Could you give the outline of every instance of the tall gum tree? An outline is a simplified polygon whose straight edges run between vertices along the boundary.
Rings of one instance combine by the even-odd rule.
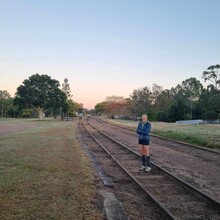
[[[217,65],[212,65],[208,67],[206,71],[203,71],[202,76],[205,82],[207,81],[211,82],[210,86],[209,84],[206,91],[205,92],[205,93],[209,93],[210,97],[209,100],[211,108],[218,114],[218,119],[220,119],[220,64],[215,64]]]
[[[43,120],[43,118],[47,109],[54,109],[54,110],[61,107],[65,109],[66,103],[66,94],[60,89],[60,85],[59,81],[56,80],[47,75],[40,75],[37,73],[24,80],[22,85],[20,85],[17,89],[16,96],[14,100],[14,103],[18,105],[20,108],[27,107],[34,107],[37,109],[40,120]]]
[[[208,81],[209,81],[213,84],[216,89],[220,89],[220,64],[215,64],[217,65],[212,65],[208,67],[206,71],[203,71],[202,75],[202,79],[203,78],[205,82]]]

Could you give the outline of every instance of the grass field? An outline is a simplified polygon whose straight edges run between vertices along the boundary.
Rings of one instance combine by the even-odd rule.
[[[88,160],[76,137],[76,123],[51,120],[38,121],[36,120],[0,120],[0,219],[78,219],[101,219],[102,214],[98,212],[95,204],[97,200],[96,190],[91,168]]]
[[[212,148],[219,148],[220,150],[220,125],[218,124],[213,125],[209,124],[203,125],[188,125],[172,123],[158,122],[151,122],[152,126],[152,133],[158,135],[169,138],[177,140],[183,141],[202,146]],[[115,123],[134,128],[138,127],[137,126],[138,122],[132,121],[120,120],[104,119],[112,123]]]

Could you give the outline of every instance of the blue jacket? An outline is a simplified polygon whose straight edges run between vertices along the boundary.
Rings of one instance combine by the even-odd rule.
[[[137,131],[136,131],[139,136],[139,140],[145,140],[150,139],[151,124],[148,120],[146,123],[141,122],[138,124]]]

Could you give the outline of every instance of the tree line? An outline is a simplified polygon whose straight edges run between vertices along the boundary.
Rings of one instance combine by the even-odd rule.
[[[116,96],[107,97],[105,101],[98,103],[95,107],[95,113],[99,115],[106,114],[112,117],[119,117],[123,119],[134,119],[140,116],[144,113],[147,113],[152,120],[170,122],[181,120],[201,119],[210,120],[220,119],[220,72],[219,74],[220,64],[209,66],[202,74],[202,79],[210,83],[205,89],[200,81],[193,77],[190,78],[183,81],[175,87],[164,90],[161,85],[153,84],[152,88],[147,87],[133,90],[132,94],[127,98]]]
[[[5,90],[0,90],[0,97],[1,117],[18,117],[25,118],[34,117],[38,117],[42,120],[44,116],[52,116],[56,118],[58,115],[65,116],[74,116],[74,113],[82,111],[83,105],[72,100],[71,90],[67,79],[65,79],[61,87],[60,82],[56,80],[47,75],[40,75],[37,73],[24,80],[22,84],[18,87],[14,98],[11,97],[9,93]]]
[[[131,119],[140,116],[144,113],[147,113],[152,120],[171,122],[179,120],[196,119],[205,119],[212,120],[220,118],[220,72],[219,74],[220,64],[209,66],[202,74],[202,78],[210,83],[205,89],[200,81],[193,77],[185,80],[176,86],[170,89],[163,89],[162,86],[155,84],[150,88],[146,86],[140,89],[134,89],[131,95],[127,98],[119,96],[108,96],[104,102],[96,104],[94,111],[90,111],[98,115],[107,114],[113,117],[118,116],[125,119]],[[47,75],[34,74],[24,81],[17,89],[16,96],[12,98],[6,90],[0,90],[0,117],[39,117],[41,120],[45,115],[56,117],[59,115],[66,116],[74,116],[74,112],[83,112],[83,104],[73,101],[69,84],[68,79],[64,79],[62,85],[56,80]]]

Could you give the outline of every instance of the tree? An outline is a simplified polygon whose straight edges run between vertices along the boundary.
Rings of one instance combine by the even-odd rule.
[[[214,85],[210,85],[207,89],[203,89],[198,105],[198,107],[201,111],[201,114],[203,119],[212,120],[219,118],[220,110],[220,91],[215,88]]]
[[[206,119],[215,119],[219,117],[220,111],[220,74],[219,70],[220,68],[220,64],[215,64],[217,65],[212,65],[207,68],[207,71],[203,71],[202,77],[206,83],[207,80],[211,82],[212,84],[209,85],[206,90],[204,90],[202,95],[201,98],[200,105],[202,105],[201,107],[203,110],[203,117]]]
[[[133,113],[133,115],[140,116],[144,113],[149,113],[151,110],[152,99],[151,96],[152,93],[148,87],[146,87],[139,89],[135,89],[131,95],[130,97],[131,99],[131,109]]]
[[[152,103],[153,105],[156,101],[158,97],[162,92],[163,91],[163,87],[158,85],[154,83],[152,87],[152,96],[151,94],[152,99]]]
[[[187,79],[183,81],[182,81],[181,85],[183,93],[185,96],[190,97],[188,98],[192,101],[195,101],[199,99],[200,96],[203,89],[203,85],[200,82],[200,81],[193,77],[192,77],[188,79]]]
[[[66,94],[59,88],[60,86],[59,81],[56,80],[47,75],[41,75],[37,74],[31,76],[23,81],[23,85],[20,85],[17,89],[16,96],[14,100],[14,103],[18,105],[18,106],[22,108],[26,107],[30,107],[32,106],[36,108],[38,112],[40,120],[43,120],[45,113],[48,109],[52,109],[55,110],[60,108],[61,106],[64,110],[67,106],[66,99]]]
[[[68,84],[68,79],[66,78],[65,77],[64,82],[62,85],[62,90],[66,95],[69,100],[71,97],[72,97],[69,82]]]
[[[8,108],[11,108],[13,103],[12,104],[12,99],[9,93],[7,92],[9,91],[4,90],[0,90],[0,101],[1,113],[1,117],[2,117],[6,116],[6,112],[10,109]]]
[[[80,104],[70,99],[68,101],[68,109],[69,115],[70,117],[75,116],[76,116],[76,112],[82,112],[83,107],[82,104]]]
[[[219,70],[220,68],[220,64],[216,64],[218,65],[212,65],[207,68],[207,71],[203,71],[202,76],[202,77],[206,83],[207,80],[212,82],[213,83],[215,88],[218,89],[220,88],[220,74]]]
[[[173,103],[173,96],[171,94],[170,90],[167,89],[167,90],[162,91],[157,98],[154,104],[154,108],[157,120],[162,121],[170,122],[170,117],[169,112],[170,114],[170,109]]]
[[[157,120],[157,118],[158,114],[157,114],[160,109],[159,108],[159,102],[158,102],[159,100],[158,99],[160,95],[163,91],[163,87],[158,85],[154,83],[152,87],[152,93],[150,97],[152,98],[150,98],[151,100],[151,110],[150,115],[151,119],[156,120]],[[161,99],[160,100],[161,102]]]
[[[97,103],[95,106],[95,112],[97,115],[101,115],[105,112],[106,112],[107,103],[105,102],[100,102],[102,103]]]
[[[66,78],[65,77],[64,82],[62,85],[62,90],[66,95],[67,99],[66,97],[67,107],[67,112],[66,112],[68,117],[73,115],[74,113],[74,109],[75,109],[73,100],[70,98],[72,97],[69,83],[68,84],[68,79]]]
[[[117,115],[124,115],[128,113],[127,108],[127,103],[128,105],[127,99],[123,98],[125,97],[119,96],[110,96],[105,99],[106,106],[105,110],[108,114],[112,116]]]
[[[203,90],[203,86],[200,82],[200,81],[193,77],[192,77],[183,81],[182,80],[181,87],[181,91],[183,95],[184,96],[187,103],[190,107],[191,112],[191,119],[193,119],[193,110],[195,107],[196,103],[199,99]]]
[[[187,120],[200,117],[200,114],[196,107],[200,97],[203,90],[203,87],[199,80],[193,77],[190,78],[185,80],[180,84],[178,84],[175,88],[171,88],[168,93],[165,93],[170,96],[170,101],[167,99],[165,99],[164,93],[162,97],[167,101],[167,108],[165,108],[165,112],[163,111],[161,115],[165,118],[167,118],[163,116],[167,116],[168,121],[185,120]]]

